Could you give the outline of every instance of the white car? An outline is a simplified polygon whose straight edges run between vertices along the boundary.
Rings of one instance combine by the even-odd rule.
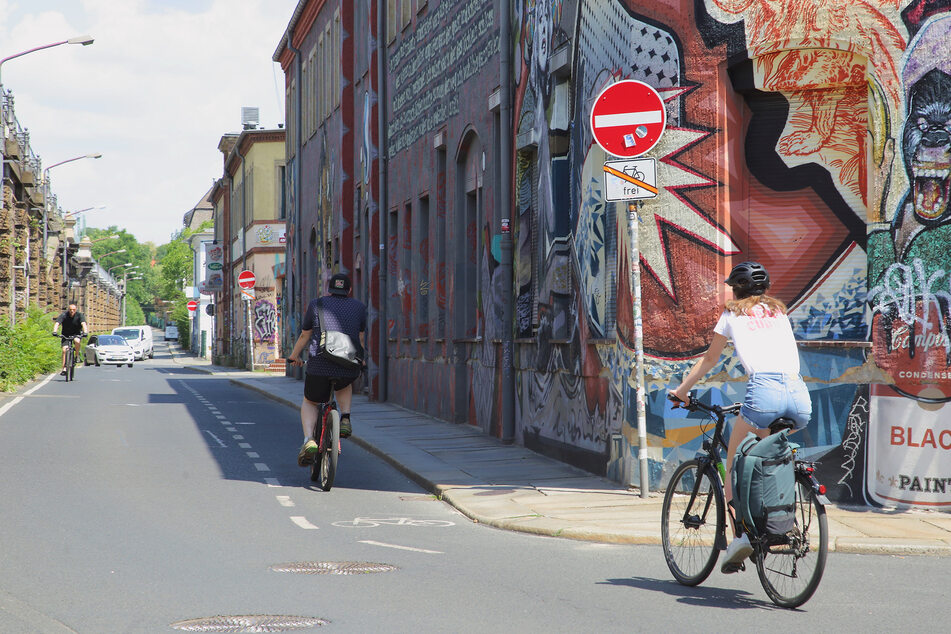
[[[154,355],[151,334],[146,335],[146,330],[151,331],[150,327],[146,326],[125,326],[113,329],[111,334],[120,336],[127,341],[132,348],[134,352],[136,360],[143,360],[147,357],[151,359]]]
[[[100,366],[101,364],[133,367],[135,355],[132,348],[125,339],[117,335],[91,335],[84,350],[84,365],[93,365]]]

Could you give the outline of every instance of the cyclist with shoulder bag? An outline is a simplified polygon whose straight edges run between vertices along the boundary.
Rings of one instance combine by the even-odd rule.
[[[734,299],[728,301],[715,327],[711,344],[704,355],[692,368],[679,386],[669,393],[676,399],[689,404],[689,391],[716,365],[727,342],[732,340],[739,359],[748,377],[745,399],[739,415],[732,426],[725,467],[732,474],[734,458],[741,441],[751,432],[763,439],[770,433],[768,428],[779,416],[794,420],[797,431],[806,426],[810,420],[812,407],[808,390],[801,376],[798,350],[784,302],[765,293],[770,288],[770,278],[765,268],[757,262],[748,261],[736,265],[725,282],[732,288]],[[726,573],[738,571],[739,565],[753,552],[749,537],[734,521],[734,531],[737,536],[728,547],[721,571]],[[732,478],[728,477],[724,485],[726,502],[733,499]]]
[[[349,297],[351,282],[347,275],[339,273],[332,276],[329,283],[329,294],[311,301],[302,317],[301,333],[288,360],[297,367],[305,365],[300,356],[306,346],[308,351],[304,389],[304,396],[301,406],[301,420],[305,442],[299,451],[298,464],[303,467],[312,464],[319,448],[312,435],[319,416],[320,405],[329,402],[332,390],[341,414],[340,436],[347,439],[352,433],[350,414],[352,398],[352,383],[362,372],[361,366],[347,367],[321,353],[321,333],[332,333],[337,336],[346,335],[355,347],[357,359],[364,359],[364,345],[363,336],[366,331],[367,307],[357,299]]]
[[[74,359],[74,365],[78,365],[80,356],[80,338],[88,333],[88,326],[82,313],[77,312],[77,305],[74,303],[70,303],[66,311],[60,314],[54,322],[53,332],[54,336],[59,334],[60,328],[63,337],[72,337],[75,352]],[[64,342],[62,348],[62,368],[61,375],[65,376],[67,372],[66,366],[67,350],[68,345]]]

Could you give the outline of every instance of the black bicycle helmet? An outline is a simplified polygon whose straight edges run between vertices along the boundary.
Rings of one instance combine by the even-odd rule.
[[[747,261],[736,265],[725,282],[732,287],[738,299],[744,298],[753,295],[763,295],[770,286],[769,274],[759,262]]]

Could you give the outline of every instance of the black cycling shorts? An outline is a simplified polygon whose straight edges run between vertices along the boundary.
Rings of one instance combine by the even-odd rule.
[[[308,400],[315,403],[325,403],[330,400],[331,392],[341,390],[352,384],[356,377],[348,378],[329,377],[309,374],[305,374],[304,397]]]

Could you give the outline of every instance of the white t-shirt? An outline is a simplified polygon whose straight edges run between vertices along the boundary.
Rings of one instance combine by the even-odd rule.
[[[736,315],[729,311],[724,311],[713,331],[733,341],[736,352],[747,374],[751,376],[759,372],[779,372],[797,375],[800,371],[800,361],[796,343],[788,317],[781,313],[772,314],[765,304],[757,304],[751,310],[751,315]]]

